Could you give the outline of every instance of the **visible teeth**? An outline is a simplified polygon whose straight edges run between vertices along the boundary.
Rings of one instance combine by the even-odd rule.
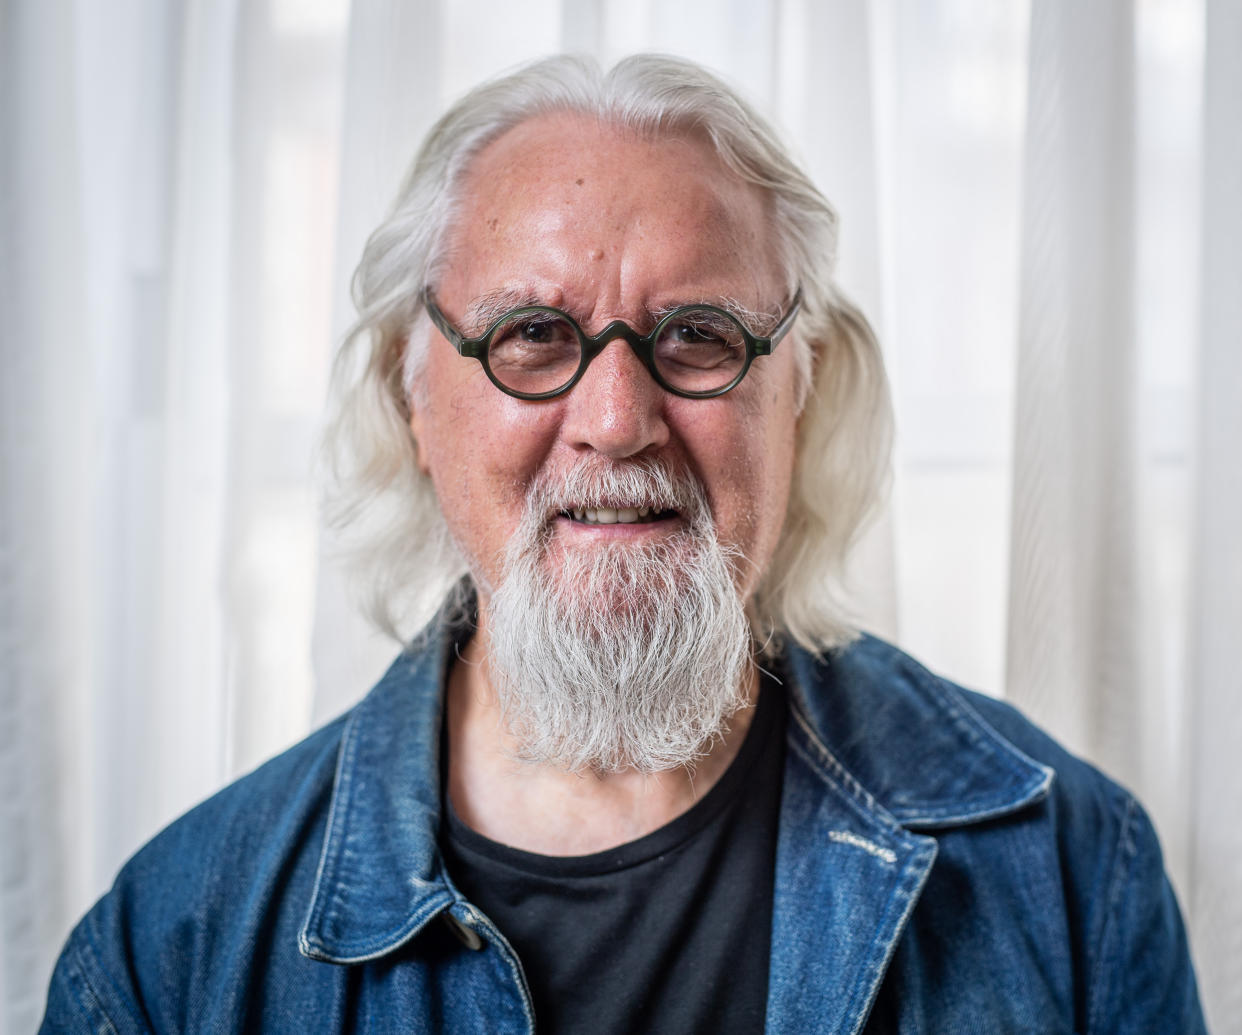
[[[625,506],[623,507],[570,508],[562,513],[572,516],[574,520],[590,524],[635,523],[657,520],[660,513],[658,509],[648,506]]]

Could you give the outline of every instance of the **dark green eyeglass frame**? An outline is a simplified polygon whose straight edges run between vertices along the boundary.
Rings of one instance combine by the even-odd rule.
[[[501,391],[515,398],[534,401],[554,398],[570,390],[582,378],[590,364],[613,340],[624,339],[656,382],[666,391],[684,398],[713,398],[726,394],[742,381],[755,357],[770,354],[792,326],[802,303],[801,289],[797,291],[787,311],[767,337],[754,335],[731,312],[706,304],[692,304],[679,307],[660,319],[649,335],[643,336],[622,320],[614,320],[596,335],[588,335],[571,315],[553,307],[536,306],[519,307],[499,317],[479,336],[467,338],[450,324],[427,287],[421,299],[432,322],[461,356],[478,359],[490,381]],[[548,312],[564,319],[576,332],[580,347],[580,364],[568,381],[558,388],[539,393],[527,393],[506,386],[494,375],[488,360],[489,343],[497,329],[518,317]],[[682,313],[706,310],[723,315],[738,325],[746,342],[746,357],[737,375],[722,387],[704,391],[687,391],[670,384],[661,375],[655,362],[654,346],[664,328]]]

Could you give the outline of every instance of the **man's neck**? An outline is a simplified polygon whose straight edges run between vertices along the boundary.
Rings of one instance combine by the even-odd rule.
[[[471,828],[496,842],[527,851],[550,855],[583,855],[602,851],[649,834],[684,813],[717,782],[738,752],[753,716],[758,686],[757,672],[753,667],[747,672],[749,705],[733,715],[728,730],[694,766],[650,774],[626,769],[615,773],[571,773],[551,765],[520,761],[519,743],[504,722],[499,699],[488,678],[483,633],[479,631],[466,647],[449,672],[446,702],[448,757],[448,793],[457,815]]]

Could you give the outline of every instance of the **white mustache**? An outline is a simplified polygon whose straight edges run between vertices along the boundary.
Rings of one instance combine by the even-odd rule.
[[[710,520],[705,491],[698,479],[689,471],[675,468],[667,461],[656,458],[643,458],[621,463],[586,458],[565,472],[539,472],[527,493],[527,518],[543,525],[558,514],[578,509],[595,508],[649,507],[653,512],[675,511],[695,529]]]

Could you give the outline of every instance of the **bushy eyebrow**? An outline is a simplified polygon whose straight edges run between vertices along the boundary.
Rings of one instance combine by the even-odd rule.
[[[765,335],[779,323],[780,313],[761,312],[749,308],[730,295],[716,298],[695,300],[690,302],[680,302],[665,306],[649,308],[649,314],[655,322],[681,307],[705,304],[728,312],[753,334],[760,336]]]
[[[478,296],[467,307],[465,333],[469,336],[481,334],[497,320],[518,308],[545,305],[544,301],[532,292],[518,289],[501,289]],[[735,317],[755,335],[765,335],[779,323],[781,313],[763,312],[751,309],[732,296],[681,301],[664,306],[646,307],[652,325],[668,314],[685,307],[706,304],[722,309]]]
[[[466,332],[467,336],[480,334],[497,320],[515,309],[544,304],[533,292],[514,289],[500,289],[477,297],[468,305],[465,316],[466,324]]]

